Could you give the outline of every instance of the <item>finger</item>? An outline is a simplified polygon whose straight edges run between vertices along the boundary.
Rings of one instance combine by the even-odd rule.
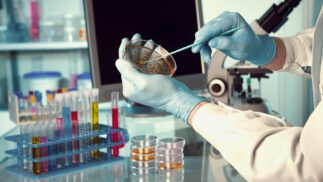
[[[128,53],[129,55],[129,59],[130,57],[131,61],[137,64],[138,63],[140,59],[139,57],[140,51],[140,47],[136,47],[136,46],[140,46],[141,44],[141,37],[139,33],[135,33],[137,34],[134,34],[131,40],[130,47],[131,45],[131,48]]]
[[[203,28],[196,33],[195,35],[195,39],[194,43],[203,43],[207,42],[211,39],[215,37],[220,35],[226,31],[230,30],[237,27],[236,23],[227,20],[223,18],[218,21],[214,22],[213,24],[208,26],[205,28]],[[199,51],[203,46],[199,45],[192,47],[192,51],[195,52]]]
[[[130,99],[131,99],[131,97],[133,94],[135,90],[135,88],[134,84],[125,78],[126,77],[121,76],[122,82],[123,92],[124,96]]]
[[[118,59],[115,64],[119,72],[121,73],[122,77],[126,78],[129,81],[133,83],[134,83],[134,81],[138,79],[138,76],[145,76],[136,69],[136,68],[132,66],[130,62],[122,59]]]
[[[140,43],[141,39],[141,35],[138,33],[136,33],[136,35],[135,33],[131,39],[132,43],[136,43],[136,41],[137,39]]]
[[[213,48],[215,48],[221,50],[228,50],[232,48],[233,42],[232,38],[227,36],[218,36],[220,37],[215,37],[211,39],[208,43],[209,46]]]
[[[151,39],[147,41],[144,45],[145,49],[141,49],[140,54],[140,58],[144,61],[148,61],[150,57],[151,53],[152,55],[154,44],[154,43]]]
[[[160,66],[158,64],[160,60],[161,59],[157,59],[157,60],[150,62],[146,65],[146,69],[155,74],[158,74],[158,69],[156,69]],[[156,52],[154,56],[151,56],[150,60],[151,59],[155,59],[162,56],[166,54],[165,50],[160,46],[159,46],[155,48],[154,51],[155,52]]]
[[[200,52],[202,59],[205,63],[209,64],[211,60],[211,55],[212,51],[210,47],[209,46],[205,46],[201,48]]]
[[[195,33],[195,37],[197,37],[200,32],[205,30],[209,30],[213,25],[215,23],[221,20],[223,20],[223,19],[221,16],[220,18],[221,14],[219,17],[215,18],[214,19],[210,21],[206,24],[198,31]],[[201,40],[195,38],[194,44],[198,44],[198,45],[193,46],[191,50],[193,53],[197,53],[200,52],[201,48],[204,47],[204,42],[201,42]],[[224,13],[226,13],[225,11]]]
[[[125,57],[123,56],[125,52],[126,47],[129,42],[129,39],[127,38],[123,38],[119,47],[119,52],[118,50],[119,54],[119,59],[121,59]]]

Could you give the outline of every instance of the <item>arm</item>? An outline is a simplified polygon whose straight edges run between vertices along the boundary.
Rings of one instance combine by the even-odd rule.
[[[323,137],[323,124],[319,118],[323,118],[323,102],[319,105],[307,122],[304,128],[298,127],[287,127],[284,121],[272,116],[266,114],[249,111],[239,111],[227,106],[202,102],[194,108],[200,108],[192,111],[189,117],[189,123],[195,130],[220,151],[224,158],[234,166],[239,172],[243,176],[249,181],[322,181],[323,177],[322,173],[323,169],[323,164],[321,158],[323,151],[323,146],[321,140]]]
[[[307,76],[305,77],[310,77],[311,73],[308,68],[312,66],[312,54],[313,40],[314,28],[310,28],[291,37],[279,38],[274,38],[276,45],[276,53],[274,59],[262,67],[275,71],[286,71],[300,75]]]

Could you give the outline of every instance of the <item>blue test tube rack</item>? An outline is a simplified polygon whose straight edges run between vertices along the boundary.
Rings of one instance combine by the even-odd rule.
[[[16,135],[5,137],[6,140],[17,143],[17,148],[21,147],[25,147],[38,148],[65,143],[87,139],[96,136],[100,136],[100,143],[96,145],[90,145],[75,151],[71,151],[64,153],[60,153],[52,155],[45,157],[41,157],[38,159],[34,159],[30,157],[20,153],[17,149],[7,150],[5,153],[12,156],[17,158],[17,164],[7,167],[7,171],[11,172],[29,177],[36,180],[63,174],[68,172],[72,172],[105,164],[117,161],[123,160],[123,157],[113,157],[112,152],[112,147],[119,146],[123,145],[129,141],[129,136],[127,130],[122,128],[116,129],[112,129],[112,127],[107,125],[99,124],[99,130],[92,131],[92,133],[85,135],[74,137],[58,139],[56,141],[39,144],[35,145],[30,142],[32,141],[25,141],[26,136],[22,135]],[[86,163],[81,163],[69,166],[44,173],[36,174],[31,171],[22,168],[18,166],[18,161],[25,160],[33,162],[39,162],[52,160],[67,157],[92,151],[101,149],[106,149],[106,152],[100,151],[100,158],[96,160],[87,161]],[[121,132],[124,138],[124,141],[112,142],[111,137],[111,133],[119,133]]]

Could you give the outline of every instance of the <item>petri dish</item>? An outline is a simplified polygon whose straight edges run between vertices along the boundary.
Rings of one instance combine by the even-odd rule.
[[[174,137],[170,138],[166,138],[160,139],[159,143],[158,150],[165,149],[183,149],[185,144],[185,139],[181,137]]]
[[[180,156],[163,157],[158,156],[157,159],[159,163],[179,163],[184,161],[184,155],[178,155]]]
[[[156,160],[156,153],[151,153],[153,154],[131,154],[131,157],[130,157],[132,161],[149,161]]]
[[[131,147],[135,147],[138,148],[142,147],[144,148],[149,147],[147,148],[152,147],[153,147],[157,145],[157,137],[153,135],[138,135],[140,136],[135,136],[131,138]]]
[[[166,55],[170,52],[167,51],[159,45],[154,43],[150,41],[140,39],[132,40],[127,44],[123,54],[123,59],[127,60],[139,71],[143,73],[150,74],[159,74],[171,76],[176,72],[177,66],[175,60],[172,55]]]
[[[159,148],[157,154],[159,156],[176,156],[181,155],[183,154],[183,150],[182,148],[176,149],[178,148],[174,149],[169,149]]]
[[[149,168],[156,167],[157,163],[157,161],[156,160],[148,161],[134,161],[132,159],[130,163],[132,168]]]
[[[147,168],[130,168],[131,173],[135,175],[141,175],[152,174],[156,173],[157,170],[156,165],[155,167]]]
[[[156,150],[156,146],[150,147],[143,147],[131,146],[131,153],[134,154],[149,154],[156,153],[157,149]]]
[[[176,163],[159,163],[159,165],[158,165],[160,169],[178,169],[183,168],[184,164],[184,161]]]

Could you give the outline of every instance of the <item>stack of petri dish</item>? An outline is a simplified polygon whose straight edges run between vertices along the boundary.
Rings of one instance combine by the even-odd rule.
[[[132,136],[130,148],[131,149],[130,166],[131,173],[136,175],[140,175],[151,174],[156,173],[157,167],[156,153],[157,149],[157,137],[152,135],[141,135],[133,137]]]
[[[160,139],[158,149],[157,155],[158,165],[160,169],[167,169],[165,170],[174,169],[179,169],[183,167],[184,165],[184,157],[183,150],[185,143],[185,139],[180,137],[171,137],[173,138],[168,138]]]

